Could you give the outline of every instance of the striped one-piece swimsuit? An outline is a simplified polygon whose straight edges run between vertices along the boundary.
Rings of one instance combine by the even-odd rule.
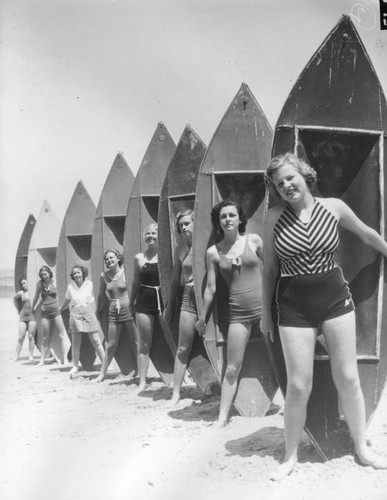
[[[291,206],[287,205],[277,222],[274,228],[275,241],[274,246],[276,254],[279,260],[281,276],[277,288],[277,302],[279,325],[290,326],[317,327],[321,321],[342,315],[354,309],[352,299],[346,282],[341,271],[336,262],[336,254],[339,243],[338,224],[337,218],[317,200],[315,200],[310,219],[307,223],[303,223],[295,213]]]

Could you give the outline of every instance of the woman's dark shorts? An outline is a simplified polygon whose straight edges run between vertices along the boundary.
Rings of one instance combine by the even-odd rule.
[[[278,324],[282,326],[301,327],[318,327],[321,322],[346,314],[355,309],[350,291],[347,283],[344,279],[341,268],[337,267],[324,273],[309,275],[301,275],[280,277],[277,287],[277,296]]]

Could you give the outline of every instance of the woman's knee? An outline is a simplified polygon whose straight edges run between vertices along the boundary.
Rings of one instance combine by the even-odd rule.
[[[308,400],[310,396],[312,388],[313,383],[311,378],[304,379],[296,378],[292,378],[288,378],[286,393],[286,397],[289,398],[301,400]]]
[[[242,363],[232,363],[234,364],[227,365],[225,373],[225,379],[231,384],[237,381],[240,371],[241,371]]]
[[[351,369],[347,370],[343,369],[339,373],[335,373],[333,376],[334,382],[338,391],[345,394],[352,394],[357,391],[361,389],[360,382],[357,370]]]

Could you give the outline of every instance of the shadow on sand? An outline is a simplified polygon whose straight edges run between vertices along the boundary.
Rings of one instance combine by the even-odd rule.
[[[237,455],[241,457],[246,457],[257,456],[261,457],[270,456],[278,461],[282,461],[285,453],[285,445],[283,428],[271,426],[262,428],[255,432],[246,436],[226,442],[225,447],[229,456]],[[322,461],[316,450],[305,433],[299,448],[298,461],[301,463],[321,463]]]

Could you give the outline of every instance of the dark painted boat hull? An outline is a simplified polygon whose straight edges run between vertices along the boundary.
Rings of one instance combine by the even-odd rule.
[[[124,258],[128,289],[130,290],[133,278],[133,263],[135,255],[145,250],[145,244],[143,240],[143,233],[146,226],[158,220],[158,210],[160,193],[166,172],[175,150],[175,145],[169,133],[164,124],[159,123],[149,145],[136,177],[128,204],[124,235]],[[172,384],[173,378],[173,365],[174,361],[173,350],[168,333],[162,320],[155,323],[150,358],[155,367],[166,384]]]
[[[203,289],[205,285],[205,250],[214,243],[210,218],[210,213],[213,206],[223,199],[230,198],[242,204],[249,220],[246,232],[262,234],[262,223],[265,201],[265,191],[263,174],[270,157],[272,132],[265,116],[248,87],[243,84],[227,111],[214,135],[205,157],[198,177],[193,250],[195,287],[199,309],[201,306]],[[278,387],[271,366],[267,350],[261,335],[257,328],[252,334],[247,346],[235,401],[235,405],[242,416],[261,416],[265,414]],[[213,312],[207,323],[205,342],[208,354],[219,380],[222,380],[226,364],[228,298],[225,285],[219,277]]]
[[[118,153],[115,159],[105,182],[95,214],[92,236],[91,251],[91,266],[93,286],[96,299],[98,298],[100,287],[100,277],[104,269],[104,263],[103,256],[105,251],[109,249],[116,249],[122,253],[123,247],[123,236],[128,202],[134,181],[134,176],[121,153]],[[127,334],[121,334],[115,355],[115,359],[122,373],[126,375],[134,375],[137,369],[136,338],[135,330]],[[108,339],[108,299],[106,298],[100,318],[100,322],[105,339]]]
[[[189,209],[194,209],[197,178],[202,160],[206,151],[206,147],[197,134],[187,125],[181,137],[167,171],[161,192],[158,217],[159,231],[159,266],[160,280],[164,302],[167,303],[173,271],[173,259],[174,249],[184,241],[176,231],[175,221],[177,213]],[[187,369],[200,388],[204,391],[218,381],[207,354],[202,338],[196,334],[188,362]],[[179,333],[180,304],[177,303],[169,325],[169,334],[176,350],[178,345]]]
[[[56,274],[59,305],[64,302],[68,284],[71,280],[70,273],[74,265],[82,265],[89,271],[89,275],[87,279],[91,279],[90,267],[91,253],[91,244],[92,232],[95,214],[95,206],[85,187],[80,180],[75,189],[64,218],[62,225],[58,244]],[[80,353],[80,362],[85,370],[92,370],[96,357],[95,351],[89,339],[88,335],[83,335]],[[69,311],[68,309],[63,312],[62,316],[66,329],[71,341],[71,336],[69,328]]]
[[[385,234],[385,182],[387,114],[386,102],[378,79],[354,26],[348,17],[343,16],[304,69],[289,96],[282,111],[276,127],[273,150],[273,156],[291,151],[306,159],[317,172],[319,179],[315,195],[338,197],[345,201],[363,221],[381,234]],[[387,315],[384,287],[384,265],[380,256],[350,233],[343,230],[340,234],[341,241],[338,259],[351,290],[356,308],[358,368],[365,398],[367,421],[371,419],[382,393],[387,373],[387,339],[383,332],[386,327]],[[347,426],[341,419],[337,393],[331,375],[328,355],[323,345],[317,342],[314,367],[313,391],[308,406],[306,428],[323,459],[341,456],[353,449]],[[280,342],[277,335],[273,348],[273,354],[282,390],[286,389],[286,374]]]

